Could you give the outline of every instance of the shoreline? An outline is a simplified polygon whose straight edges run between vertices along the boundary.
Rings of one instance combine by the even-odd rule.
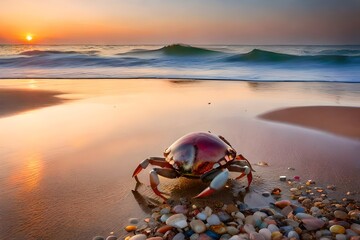
[[[360,140],[360,107],[332,106],[301,106],[299,107],[293,107],[281,109],[265,113],[258,116],[259,118],[276,122],[292,124],[295,125],[312,129],[323,131],[330,133]]]
[[[64,103],[67,99],[61,98],[57,96],[65,93],[54,91],[37,90],[29,89],[0,89],[0,118],[18,114],[24,112],[45,107],[51,106]]]

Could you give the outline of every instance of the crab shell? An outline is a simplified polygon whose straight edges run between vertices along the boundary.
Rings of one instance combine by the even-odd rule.
[[[182,137],[176,141],[164,151],[165,160],[170,164],[180,173],[181,173],[185,176],[192,177],[197,177],[217,167],[233,160],[236,158],[236,152],[228,142],[223,138],[213,134],[204,132],[198,132],[194,133],[190,133]]]

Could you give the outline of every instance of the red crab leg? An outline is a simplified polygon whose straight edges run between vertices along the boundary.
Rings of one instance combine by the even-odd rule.
[[[150,158],[143,160],[138,166],[133,173],[132,177],[136,177],[141,171],[142,170],[146,168],[149,164],[156,165],[161,167],[172,168],[172,165],[165,161],[165,158],[157,157],[150,157]]]
[[[151,170],[153,171],[150,171],[150,183],[151,187],[155,194],[162,198],[165,201],[168,199],[162,195],[160,191],[159,191],[157,187],[159,184],[160,183],[158,175],[155,170]]]
[[[211,182],[209,187],[204,190],[196,196],[193,198],[199,198],[208,196],[212,194],[216,191],[222,189],[220,188],[224,187],[229,177],[229,171],[226,169],[223,171],[214,178]]]

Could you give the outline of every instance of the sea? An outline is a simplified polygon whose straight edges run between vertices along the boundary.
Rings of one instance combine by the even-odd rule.
[[[0,45],[0,79],[28,79],[38,78],[73,79],[92,78],[96,79],[119,78],[164,78],[214,80],[274,81],[303,81],[326,82],[360,82],[360,45],[354,46],[256,46],[201,45],[171,44],[173,45],[139,45],[135,46],[115,45]]]

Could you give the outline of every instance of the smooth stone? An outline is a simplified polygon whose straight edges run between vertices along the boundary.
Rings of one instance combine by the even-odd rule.
[[[221,222],[227,222],[232,219],[231,218],[231,217],[227,212],[223,211],[221,211],[217,213],[217,215],[219,218]]]
[[[145,239],[147,240],[163,240],[163,238],[161,237],[151,237],[149,238]]]
[[[183,205],[177,205],[173,207],[172,211],[176,213],[181,213],[186,214],[188,211],[187,207]]]
[[[117,237],[115,235],[111,235],[107,237],[106,240],[117,240]]]
[[[201,234],[206,234],[208,236],[213,239],[219,239],[220,237],[220,235],[212,231],[208,230],[204,233]]]
[[[168,231],[172,229],[174,227],[169,225],[165,225],[163,226],[162,226],[156,230],[156,232],[164,234]]]
[[[221,236],[219,240],[229,240],[232,236],[229,234],[225,234],[221,235]]]
[[[338,234],[344,234],[346,231],[344,227],[340,225],[332,225],[329,230],[333,233]]]
[[[288,200],[282,200],[275,202],[275,206],[276,206],[281,209],[282,209],[287,206],[291,205],[291,202]]]
[[[245,217],[245,224],[248,224],[255,225],[255,220],[253,215],[249,215]]]
[[[346,240],[347,238],[345,234],[338,234],[335,236],[336,240]]]
[[[304,213],[299,213],[295,215],[295,217],[301,220],[308,218],[314,218],[312,215]]]
[[[300,238],[297,232],[295,231],[291,231],[289,232],[288,232],[287,236],[289,239],[293,238],[291,239],[295,239],[299,240]]]
[[[253,218],[255,222],[259,220],[261,221],[265,218],[269,216],[265,213],[260,211],[258,211],[253,214]]]
[[[182,233],[180,232],[178,233],[174,236],[172,240],[184,240],[185,239],[185,235]]]
[[[160,217],[160,221],[162,222],[166,222],[167,219],[171,216],[173,215],[170,214],[164,214]]]
[[[201,220],[205,221],[207,218],[208,217],[205,213],[201,212],[202,213],[198,213],[196,216],[196,218],[200,219]]]
[[[225,234],[227,231],[227,229],[224,224],[220,224],[218,225],[212,225],[210,226],[210,230],[220,235]]]
[[[267,228],[269,229],[271,233],[279,231],[279,228],[274,224],[269,224]]]
[[[181,214],[175,214],[171,216],[166,220],[166,224],[177,228],[184,228],[188,226],[186,219],[187,221],[187,219],[185,215],[180,213]]]
[[[288,225],[294,227],[294,228],[299,226],[300,223],[294,220],[290,219],[285,219],[285,221],[287,224]]]
[[[293,211],[293,212],[295,215],[299,213],[305,213],[306,212],[305,208],[301,207],[296,207]]]
[[[212,213],[212,209],[210,207],[206,206],[203,212],[204,213],[209,217]]]
[[[326,223],[322,220],[317,218],[312,217],[310,218],[306,218],[302,219],[302,221],[306,229],[310,231],[316,230],[322,228],[325,224]]]
[[[216,214],[211,214],[207,219],[207,223],[210,225],[219,225],[221,222],[219,218]]]
[[[190,240],[195,240],[199,239],[200,235],[199,237],[199,234],[195,233],[190,236]]]
[[[269,192],[264,192],[263,191],[262,196],[267,197],[268,197],[272,194]]]
[[[139,223],[139,219],[137,218],[129,218],[129,223],[133,225],[135,225]]]
[[[286,234],[294,229],[292,226],[282,226],[281,228],[280,226],[280,231],[282,232],[286,232],[284,233]]]
[[[350,229],[358,234],[360,234],[360,224],[354,223],[352,225],[351,223]]]
[[[195,219],[191,221],[190,224],[191,229],[196,233],[202,233],[206,231],[206,226],[204,222],[200,220]]]
[[[348,214],[345,212],[340,210],[336,210],[335,212],[334,210],[334,215],[336,218],[344,220],[348,218]]]
[[[357,233],[350,229],[346,229],[346,233],[347,237],[355,236],[359,235]]]
[[[128,232],[135,231],[137,228],[138,227],[133,225],[129,225],[125,227],[125,230]]]
[[[309,209],[310,208],[312,207],[312,201],[309,199],[307,198],[302,201],[302,206],[304,206],[304,207]]]
[[[272,240],[279,240],[283,238],[283,235],[278,231],[274,231],[276,232],[272,232],[271,237]]]
[[[231,235],[235,235],[239,233],[239,231],[236,227],[232,226],[228,226],[226,227],[227,233],[229,233]]]
[[[301,194],[301,190],[297,188],[290,188],[290,192],[295,195],[300,195]]]
[[[243,213],[239,212],[237,212],[234,217],[239,219],[244,220],[245,219],[245,215]]]
[[[234,212],[238,212],[239,211],[238,207],[234,204],[228,204],[226,207],[225,211],[230,214]]]
[[[227,240],[241,240],[240,236],[236,235],[233,236]]]
[[[146,240],[147,238],[148,237],[144,234],[138,234],[133,236],[128,240]]]
[[[256,231],[253,225],[249,224],[245,224],[243,227],[243,228],[245,232],[250,234],[252,232],[256,232]]]
[[[91,240],[104,240],[106,239],[102,236],[96,236]]]
[[[265,228],[261,229],[260,228],[259,233],[262,234],[264,236],[265,240],[271,240],[271,231],[269,229]]]
[[[253,232],[249,234],[249,236],[250,240],[266,240],[264,236],[262,234],[255,232]]]
[[[170,212],[170,207],[164,207],[166,208],[162,208],[160,211],[160,214],[169,214]]]
[[[287,216],[289,215],[289,213],[293,212],[293,209],[290,205],[285,207],[281,210],[282,215]]]

